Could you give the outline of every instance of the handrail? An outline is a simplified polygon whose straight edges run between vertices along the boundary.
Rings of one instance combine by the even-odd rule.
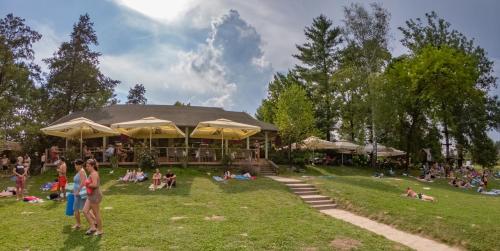
[[[278,175],[279,173],[279,166],[276,164],[271,160],[267,160],[270,165],[274,168],[276,174]]]

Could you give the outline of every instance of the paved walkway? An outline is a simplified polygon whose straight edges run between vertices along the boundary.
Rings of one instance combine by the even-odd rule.
[[[317,194],[312,194],[302,195],[301,192],[298,193],[294,190],[294,193],[299,195],[303,200],[310,204],[313,208],[317,208],[321,212],[334,218],[342,220],[362,228],[383,236],[388,239],[402,244],[419,251],[458,251],[460,249],[449,246],[430,239],[425,238],[418,235],[408,233],[394,228],[388,225],[377,222],[368,218],[356,215],[347,211],[330,207],[324,209],[315,207],[314,202],[319,200],[324,201],[331,201],[331,198]],[[300,180],[274,176],[266,176],[269,178],[284,183],[293,190],[298,187],[314,187]],[[331,202],[330,205],[336,205]]]

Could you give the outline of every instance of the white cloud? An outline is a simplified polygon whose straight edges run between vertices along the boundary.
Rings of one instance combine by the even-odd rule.
[[[49,25],[40,23],[33,24],[33,29],[42,34],[42,38],[37,42],[33,44],[33,49],[35,52],[35,63],[40,66],[43,72],[48,72],[48,67],[42,60],[46,58],[52,57],[53,53],[57,50],[59,46],[62,42],[61,36],[58,35]]]
[[[272,73],[272,66],[266,59],[261,49],[262,43],[260,36],[254,28],[241,19],[237,11],[230,11],[229,13],[216,18],[211,23],[211,29],[205,40],[192,50],[181,50],[175,45],[160,43],[161,39],[151,41],[151,45],[137,50],[118,55],[104,55],[101,60],[101,67],[104,73],[113,78],[122,80],[123,84],[116,89],[123,100],[131,86],[139,82],[146,86],[148,99],[153,103],[172,103],[177,100],[197,105],[216,106],[231,109],[254,111],[264,94],[264,90]]]

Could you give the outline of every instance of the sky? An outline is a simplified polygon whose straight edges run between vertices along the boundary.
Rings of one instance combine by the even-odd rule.
[[[343,25],[343,8],[354,1],[320,1],[277,0],[245,1],[185,0],[181,1],[165,0],[88,0],[84,1],[68,0],[41,1],[37,0],[14,1],[0,0],[0,16],[12,13],[25,19],[27,24],[42,34],[42,39],[34,45],[36,61],[43,69],[48,69],[41,59],[50,57],[63,41],[68,41],[73,25],[81,14],[88,13],[95,25],[99,43],[95,49],[103,54],[100,59],[100,69],[106,75],[122,82],[115,90],[123,103],[131,86],[140,83],[146,87],[148,104],[172,104],[177,101],[198,105],[223,107],[228,110],[245,111],[253,115],[266,93],[266,88],[274,73],[287,71],[299,63],[291,56],[297,52],[295,45],[305,43],[304,28],[312,23],[313,18],[323,14],[333,20],[335,26]],[[452,24],[452,28],[459,30],[487,50],[489,58],[495,62],[496,76],[500,75],[500,1],[494,0],[427,0],[411,1],[387,0],[378,2],[391,13],[390,28],[390,49],[395,57],[407,51],[400,43],[401,33],[397,28],[411,18],[423,17],[426,12],[435,11]],[[491,91],[491,95],[500,95],[500,88]],[[492,131],[491,136],[500,140],[500,134]],[[368,5],[368,1],[356,1]]]

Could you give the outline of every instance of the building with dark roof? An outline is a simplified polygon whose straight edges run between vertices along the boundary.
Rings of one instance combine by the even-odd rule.
[[[262,157],[267,160],[270,146],[277,135],[277,128],[272,124],[257,120],[245,112],[227,111],[221,108],[213,107],[189,106],[155,105],[120,104],[69,114],[55,121],[51,125],[63,123],[79,117],[83,117],[103,125],[109,126],[115,123],[137,120],[148,117],[154,117],[174,122],[188,137],[180,139],[154,139],[154,148],[158,150],[160,163],[176,163],[187,157],[190,163],[209,162],[220,162],[222,158],[221,153],[221,140],[198,139],[189,138],[189,135],[200,122],[221,119],[226,119],[237,122],[261,127],[261,132],[241,141],[229,141],[232,157],[242,160]],[[121,144],[129,141],[122,136],[117,137],[105,137],[101,139],[87,141],[94,154],[102,156],[102,162],[106,162],[104,155],[104,151],[109,144]],[[127,162],[136,162],[135,156],[132,160],[128,159]],[[137,139],[132,142],[137,143]]]

